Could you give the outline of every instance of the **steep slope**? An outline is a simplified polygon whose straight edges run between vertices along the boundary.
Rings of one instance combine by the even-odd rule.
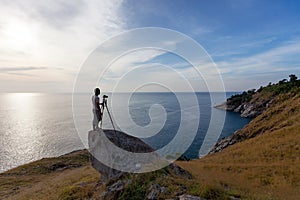
[[[270,106],[260,115],[254,119],[246,126],[241,130],[236,132],[233,136],[221,140],[215,147],[213,151],[219,153],[213,153],[201,159],[188,162],[178,162],[176,163],[193,174],[199,182],[209,184],[218,185],[236,190],[246,196],[253,196],[258,199],[272,198],[279,199],[300,199],[300,89],[296,86],[293,90],[279,94],[273,98],[272,106]]]
[[[242,129],[237,131],[232,135],[219,141],[210,152],[213,153],[221,151],[225,148],[238,142],[255,137],[258,135],[267,133],[275,131],[294,124],[299,122],[300,104],[299,106],[300,91],[300,87],[290,92],[281,94],[274,97],[272,97],[272,106],[269,106],[266,111],[254,119],[247,125]]]

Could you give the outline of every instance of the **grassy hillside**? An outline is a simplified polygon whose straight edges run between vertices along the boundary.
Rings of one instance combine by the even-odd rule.
[[[44,159],[18,167],[1,174],[0,175],[0,199],[67,199],[81,199],[90,196],[94,190],[96,184],[100,177],[98,173],[89,165],[89,161],[87,151],[80,151],[56,158],[50,158]]]
[[[79,151],[56,158],[46,158],[8,171],[4,173],[0,174],[0,199],[14,199],[18,200],[37,199],[54,200],[59,199],[63,200],[86,199],[113,199],[134,200],[145,199],[150,195],[157,195],[157,199],[168,199],[177,197],[184,194],[195,195],[204,197],[208,199],[228,199],[239,196],[237,193],[225,190],[221,187],[201,184],[184,171],[177,168],[168,167],[154,172],[142,174],[129,174],[116,180],[112,180],[105,184],[100,182],[100,176],[98,172],[90,166],[88,152],[85,150]]]
[[[300,91],[299,87],[294,87],[290,90],[277,94],[272,105],[264,112],[253,120],[236,134],[245,140],[222,150],[222,152],[211,154],[202,159],[185,162],[178,162],[179,165],[193,174],[196,178],[198,182],[213,185],[218,185],[235,190],[247,197],[249,195],[257,199],[300,199]],[[263,96],[259,97],[257,92],[255,98],[264,99],[266,95],[274,95],[271,87],[264,89]]]

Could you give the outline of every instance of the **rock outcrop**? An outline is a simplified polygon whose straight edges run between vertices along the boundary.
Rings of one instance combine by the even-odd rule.
[[[205,200],[207,199],[196,196],[184,194],[184,195],[179,196],[177,199],[180,200]]]
[[[233,145],[234,144],[245,140],[246,139],[241,133],[240,135],[240,131],[237,131],[232,135],[222,139],[217,142],[209,153],[209,154],[214,153],[221,152],[221,151],[229,146]]]
[[[101,136],[105,135],[113,144],[120,148],[129,152],[138,153],[144,153],[153,152],[153,148],[152,148],[141,140],[135,137],[131,136],[119,131],[110,130],[106,130],[98,129],[100,130],[90,131],[89,134],[89,144],[90,158],[91,164],[101,175],[101,182],[105,182],[109,180],[118,178],[126,173],[115,169],[104,164],[97,159],[97,156],[101,157],[102,156],[106,156],[111,154],[109,146],[105,141],[101,139]],[[111,158],[111,162],[113,165],[114,160],[122,160],[125,165],[130,162],[135,162],[129,159],[121,156],[114,152],[113,158]],[[133,168],[139,167],[140,164],[136,163]]]
[[[228,111],[233,111],[236,107],[233,105],[228,105],[227,102],[223,102],[222,104],[214,106],[214,108],[216,108]]]
[[[153,148],[148,145],[138,138],[131,136],[119,131],[106,130],[98,129],[100,130],[90,131],[89,134],[89,148],[91,165],[101,174],[101,182],[107,182],[110,180],[114,180],[118,179],[122,177],[130,172],[135,172],[139,173],[141,168],[146,165],[146,167],[150,166],[148,161],[156,161],[161,162],[165,160],[153,152]],[[110,152],[115,149],[112,149],[110,144],[103,140],[103,137],[107,137],[115,146],[127,152],[138,153],[153,153],[151,160],[139,160],[138,162],[133,158],[127,157],[122,154],[118,152]],[[173,163],[168,163],[168,168],[171,172],[177,176],[187,178],[191,178],[190,172],[189,173]],[[109,155],[112,157],[109,159],[110,165],[105,164],[101,162],[96,158],[103,157],[107,156]],[[122,163],[123,170],[117,170],[116,168],[112,167],[117,160],[118,163]]]
[[[267,103],[260,104],[256,103],[251,102],[247,103],[244,103],[240,105],[232,111],[242,114],[241,115],[241,117],[250,118],[254,118],[261,114],[265,111],[267,107],[266,108]]]
[[[101,199],[118,199],[132,192],[135,193],[134,188],[138,188],[139,191],[137,195],[143,199],[157,199],[166,194],[169,186],[164,186],[159,183],[162,180],[170,180],[179,179],[183,180],[192,178],[191,174],[177,165],[172,163],[162,169],[147,173],[133,173],[126,171],[126,172],[114,169],[99,161],[95,156],[100,153],[103,156],[109,153],[107,145],[102,136],[106,137],[115,145],[120,148],[129,152],[140,153],[147,153],[155,151],[151,147],[138,138],[131,136],[119,131],[114,132],[113,130],[104,130],[101,129],[89,132],[90,158],[91,164],[101,175],[101,182],[105,185],[105,189],[101,194]],[[130,167],[134,167],[137,165],[134,161],[124,157],[120,158],[119,155],[115,155],[111,155],[118,157],[114,159],[120,159],[124,164],[130,166],[132,162],[134,164]],[[179,196],[185,194],[188,189],[183,185],[174,195],[180,200]],[[145,164],[140,163],[142,167]],[[144,183],[146,179],[148,182]],[[151,182],[148,181],[151,179]]]
[[[267,108],[270,104],[268,101],[261,104],[261,103],[250,102],[239,104],[241,105],[230,105],[230,102],[225,102],[219,105],[215,106],[215,108],[222,109],[228,111],[230,111],[240,113],[241,117],[248,118],[254,118],[263,113]]]
[[[147,199],[152,200],[158,199],[160,193],[165,193],[166,191],[166,187],[163,187],[158,184],[152,184],[148,190],[149,192],[147,196]]]
[[[215,108],[222,109],[228,111],[230,111],[240,113],[241,117],[248,118],[254,118],[260,115],[261,114],[274,103],[275,99],[278,97],[278,93],[270,92],[269,90],[273,91],[269,88],[265,88],[257,91],[253,90],[249,90],[248,92],[242,92],[244,93],[234,95],[227,99],[227,101],[219,105],[215,106]]]

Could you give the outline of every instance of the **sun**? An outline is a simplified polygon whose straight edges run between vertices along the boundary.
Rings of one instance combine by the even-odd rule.
[[[6,37],[7,45],[11,48],[20,50],[24,50],[28,49],[34,45],[36,41],[36,30],[34,26],[22,21],[17,20],[13,20],[6,24],[4,28],[4,32]]]

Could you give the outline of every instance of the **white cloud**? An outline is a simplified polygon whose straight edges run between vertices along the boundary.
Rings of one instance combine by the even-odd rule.
[[[291,69],[291,64],[286,64],[293,62],[299,63],[300,60],[298,56],[296,56],[300,54],[300,40],[296,39],[295,40],[289,41],[278,47],[258,54],[243,58],[236,58],[229,61],[218,62],[217,65],[223,70],[230,75],[230,74],[234,76],[237,74],[243,74],[247,76],[247,74],[258,74],[266,72],[285,71]],[[222,75],[227,76],[226,73]]]
[[[300,74],[300,65],[299,67],[300,60],[299,56],[300,52],[300,39],[295,39],[288,42],[283,43],[282,45],[267,51],[246,57],[235,58],[228,61],[217,62],[217,65],[222,73],[223,78],[226,86],[229,90],[238,91],[245,90],[245,88],[256,88],[262,85],[266,84],[270,81],[275,82],[280,79],[288,77],[289,74],[293,73]]]
[[[152,61],[151,59],[161,55],[162,62],[164,59],[164,51],[152,50],[146,50],[134,52],[121,58],[111,65],[111,70],[107,71],[105,75],[101,79],[100,85],[108,91],[112,91],[114,86],[119,82],[123,84],[118,89],[118,91],[132,91],[132,88],[138,87],[144,84],[150,84],[151,88],[147,87],[140,90],[144,92],[147,91],[165,91],[165,88],[159,88],[152,83],[161,83],[166,86],[181,92],[196,91],[208,91],[207,84],[210,84],[209,90],[214,91],[220,91],[220,73],[216,69],[214,63],[201,60],[197,62],[199,64],[194,67],[189,62],[182,62],[163,64],[159,61]],[[187,87],[182,81],[189,82],[191,88]]]
[[[26,72],[22,74],[32,73],[45,81],[55,81],[59,75],[59,80],[71,86],[74,77],[69,74],[75,74],[90,52],[103,41],[111,36],[124,30],[124,23],[120,15],[121,0],[104,0],[98,1],[94,0],[68,1],[59,0],[49,1],[22,0],[10,1],[0,0],[0,67],[9,67],[13,68],[21,66],[32,66],[37,67],[44,66],[48,68],[40,73]],[[10,79],[23,83],[20,77],[18,81],[18,74],[14,74]],[[0,81],[3,82],[9,77],[8,73],[4,78],[3,72],[0,76]],[[60,66],[66,69],[58,72],[54,66]],[[71,87],[68,86],[67,91],[71,91]]]

